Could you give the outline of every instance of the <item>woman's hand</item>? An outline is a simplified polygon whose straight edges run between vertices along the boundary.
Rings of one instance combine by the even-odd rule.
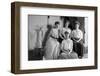
[[[74,38],[72,39],[76,42],[78,42],[82,39],[80,38]]]
[[[61,51],[67,54],[70,54],[72,51],[68,49],[69,50],[64,50],[64,49]]]

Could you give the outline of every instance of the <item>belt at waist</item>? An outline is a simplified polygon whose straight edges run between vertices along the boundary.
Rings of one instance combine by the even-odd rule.
[[[55,39],[59,39],[51,35],[50,37]]]

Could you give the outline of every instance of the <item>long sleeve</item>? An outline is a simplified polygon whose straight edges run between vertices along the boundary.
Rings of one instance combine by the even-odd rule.
[[[71,41],[71,53],[73,49],[73,41]]]

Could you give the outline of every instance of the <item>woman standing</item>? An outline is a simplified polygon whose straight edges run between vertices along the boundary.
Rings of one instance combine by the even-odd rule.
[[[65,38],[65,33],[64,35],[65,31],[70,31],[71,33],[71,29],[69,27],[70,21],[68,20],[67,19],[65,24],[64,27],[63,26],[61,30],[60,28],[60,32],[59,36],[60,34],[58,41],[61,43],[64,38]]]
[[[51,59],[57,59],[59,55],[60,50],[59,49],[59,42],[57,40],[59,36],[58,34],[59,30],[59,28],[58,28],[60,24],[58,21],[56,22],[55,23],[55,24],[53,28],[52,28],[48,39],[46,43],[45,49],[45,53],[44,58],[47,60],[51,60],[49,59],[53,60]]]
[[[79,58],[82,58],[83,54],[83,46],[82,41],[83,37],[83,33],[79,28],[80,24],[77,20],[75,23],[75,30],[72,31],[72,38],[74,42],[74,44],[73,48],[75,52],[77,52]]]

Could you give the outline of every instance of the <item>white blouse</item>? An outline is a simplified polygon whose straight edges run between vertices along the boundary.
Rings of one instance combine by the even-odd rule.
[[[67,30],[70,34],[71,33],[71,29],[67,28],[63,28],[60,30],[60,34],[62,34],[65,38],[65,33]]]
[[[77,30],[73,30],[71,34],[72,39],[73,38],[74,38],[78,39],[76,41],[80,40],[79,41],[82,39],[83,39],[83,32],[79,29]]]
[[[73,41],[70,39],[66,39],[68,40],[63,40],[61,44],[61,47],[62,51],[67,51],[68,50],[72,51],[73,47]]]
[[[50,35],[51,35],[56,38],[58,38],[58,28],[53,28],[50,33]]]

